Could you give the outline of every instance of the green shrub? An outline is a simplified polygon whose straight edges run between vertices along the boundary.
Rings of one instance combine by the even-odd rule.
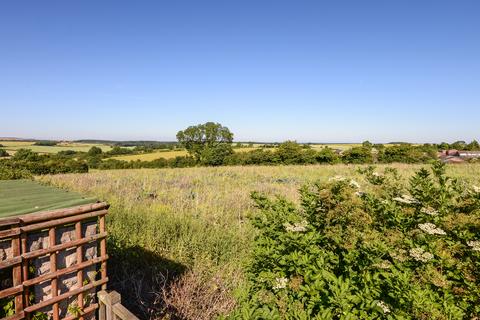
[[[39,146],[56,146],[57,144],[57,142],[55,141],[45,140],[43,141],[38,141],[34,143],[34,145]]]
[[[9,155],[7,151],[3,149],[0,149],[0,157],[8,157]]]
[[[365,186],[360,186],[357,182],[341,177],[334,177],[328,183],[302,187],[300,191],[301,199],[300,207],[282,198],[270,199],[256,193],[252,194],[261,213],[253,217],[253,223],[258,232],[251,261],[248,268],[249,284],[247,298],[231,317],[245,319],[475,319],[480,317],[480,188],[466,185],[445,175],[443,164],[435,163],[430,171],[422,169],[412,176],[408,186],[400,186],[397,171],[389,169],[377,174],[372,166],[362,171],[365,177]]]
[[[363,147],[354,147],[350,149],[345,151],[342,158],[343,162],[349,164],[361,164],[372,163],[373,161],[372,150],[369,148]]]
[[[32,175],[29,171],[23,168],[17,168],[10,166],[2,165],[0,162],[0,180],[8,180],[25,179],[29,179],[33,176]]]

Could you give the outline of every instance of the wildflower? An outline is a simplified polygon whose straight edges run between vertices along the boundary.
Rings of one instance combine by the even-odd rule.
[[[384,260],[380,263],[378,263],[374,265],[376,267],[380,269],[389,269],[392,265],[389,260]]]
[[[433,259],[434,258],[433,254],[430,253],[425,251],[423,248],[414,248],[409,251],[409,255],[417,261],[424,262],[428,262],[428,261]]]
[[[472,247],[472,250],[475,251],[480,251],[480,241],[468,241],[467,244],[470,247]]]
[[[383,313],[390,313],[391,311],[389,306],[383,301],[379,301],[378,303],[377,301],[377,305],[382,309]]]
[[[360,187],[359,183],[354,180],[350,180],[350,183],[349,183],[351,187],[353,187],[359,189]]]
[[[306,227],[308,224],[309,223],[305,220],[302,221],[297,223],[292,224],[288,223],[283,224],[283,225],[287,231],[296,232],[304,232],[306,231]]]
[[[371,174],[375,177],[379,177],[382,175],[377,172],[374,172]]]
[[[429,207],[427,208],[422,208],[420,211],[420,212],[431,216],[435,216],[438,215],[438,211],[437,211],[434,209]]]
[[[389,254],[392,258],[401,262],[404,262],[408,260],[408,259],[407,255],[406,257],[407,251],[403,249],[400,249],[396,251],[391,251]]]
[[[393,200],[401,203],[410,204],[418,203],[418,200],[415,199],[409,195],[402,195],[401,197],[397,197],[393,198]]]
[[[436,234],[441,235],[446,235],[446,232],[443,230],[437,227],[436,226],[435,224],[431,223],[425,223],[423,224],[419,224],[418,227],[423,231],[427,233],[432,235]]]
[[[277,290],[286,288],[288,281],[288,279],[283,277],[281,278],[276,278],[275,281],[275,286],[274,284],[273,289]]]
[[[366,192],[358,191],[354,193],[356,196],[361,197],[366,194],[364,193]]]
[[[475,193],[480,193],[480,187],[479,187],[475,185],[473,185],[472,188]]]

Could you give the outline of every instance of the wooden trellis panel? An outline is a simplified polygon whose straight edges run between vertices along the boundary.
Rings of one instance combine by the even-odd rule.
[[[65,319],[83,319],[93,312],[98,308],[98,304],[90,300],[87,306],[84,299],[89,295],[94,296],[93,292],[98,287],[106,288],[107,279],[106,264],[108,257],[106,251],[106,240],[105,217],[108,207],[107,203],[97,203],[66,209],[42,212],[11,218],[0,219],[0,241],[11,241],[11,255],[0,262],[0,269],[12,268],[12,286],[0,291],[0,298],[14,298],[15,314],[3,320],[29,319],[38,311],[47,312],[54,320]],[[48,246],[36,249],[29,248],[29,236],[41,234],[45,234],[48,239]],[[44,299],[32,302],[32,294],[34,287],[50,283],[50,294]],[[32,275],[30,268],[33,262],[48,257],[49,270],[39,275]],[[75,284],[61,292],[59,285],[62,278],[74,273]],[[62,303],[70,303],[72,298],[76,298],[75,314],[59,309]],[[74,238],[64,242],[58,239],[62,231],[69,232],[67,228],[73,228]],[[95,256],[85,259],[85,247],[92,244],[100,249],[95,251]],[[95,273],[94,279],[87,279],[85,269],[100,265],[99,271]],[[70,265],[65,261],[68,257],[67,253],[70,249],[74,251],[75,262]],[[92,227],[92,220],[96,225],[96,233],[87,235],[87,224]]]

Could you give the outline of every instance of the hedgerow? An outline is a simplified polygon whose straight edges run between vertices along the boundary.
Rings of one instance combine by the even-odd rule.
[[[255,192],[253,197],[260,212],[251,219],[258,233],[254,243],[254,252],[248,267],[249,284],[247,297],[231,317],[237,319],[477,319],[480,314],[480,188],[446,176],[444,164],[434,163],[430,170],[422,169],[412,176],[407,186],[400,185],[397,171],[390,168],[378,174],[373,167],[362,170],[365,180],[362,184],[343,177],[334,177],[329,182],[306,186],[300,189],[301,202],[299,206],[280,197],[273,200]]]

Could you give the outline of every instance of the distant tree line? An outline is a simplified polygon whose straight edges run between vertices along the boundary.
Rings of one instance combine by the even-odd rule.
[[[7,179],[17,179],[28,178],[34,175],[54,174],[65,173],[83,173],[88,172],[89,167],[86,161],[77,159],[59,154],[39,154],[28,149],[19,149],[11,158],[0,160],[0,180]]]
[[[96,169],[170,168],[178,168],[198,166],[243,165],[285,165],[334,164],[343,163],[347,164],[400,163],[425,163],[437,158],[439,150],[453,149],[470,150],[480,150],[480,144],[475,140],[469,143],[462,141],[457,141],[451,144],[446,143],[415,145],[407,143],[386,146],[382,144],[374,144],[366,140],[361,145],[344,150],[333,149],[329,147],[324,147],[318,150],[313,149],[310,144],[300,144],[294,141],[288,141],[281,143],[268,144],[254,150],[234,152],[234,148],[243,148],[243,144],[233,145],[233,133],[226,127],[218,123],[209,122],[189,127],[177,133],[178,143],[153,143],[149,141],[136,142],[135,148],[116,145],[111,150],[104,152],[99,146],[94,146],[87,152],[82,152],[70,150],[61,151],[56,154],[41,155],[26,149],[20,149],[10,158],[0,160],[0,179],[5,176],[22,177],[26,175],[34,175],[64,173],[79,173],[88,172],[89,168]],[[161,158],[151,161],[124,161],[113,158],[113,156],[154,152],[156,148],[163,149],[183,148],[188,151],[188,156],[180,156],[170,159]],[[0,148],[0,157],[7,157],[8,153]],[[102,142],[101,140],[84,140],[83,142],[95,143]],[[128,146],[130,142],[121,142]],[[252,148],[253,143],[247,145]]]
[[[58,144],[57,141],[47,140],[42,140],[40,141],[36,141],[34,144],[34,145],[39,146],[56,146]]]

